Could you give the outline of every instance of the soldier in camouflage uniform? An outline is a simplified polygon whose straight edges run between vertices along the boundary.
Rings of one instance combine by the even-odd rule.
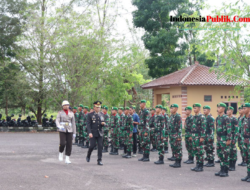
[[[178,109],[178,105],[176,104],[172,104],[170,107],[171,116],[170,117],[170,128],[169,132],[170,136],[170,142],[172,151],[175,158],[175,163],[170,165],[170,167],[176,168],[180,168],[181,167],[182,153],[182,120],[181,116],[177,113]]]
[[[140,120],[139,128],[141,129],[139,135],[141,140],[141,144],[140,144],[143,151],[143,157],[140,159],[137,160],[145,162],[150,161],[149,157],[150,151],[150,133],[149,122],[150,114],[147,108],[146,107],[146,100],[141,100],[140,107],[141,109],[139,114]]]
[[[119,118],[120,116],[119,125],[120,130],[119,133],[119,140],[120,148],[118,149],[123,150],[124,150],[124,154],[123,152],[122,156],[127,154],[126,153],[127,148],[128,147],[124,146],[124,142],[125,136],[124,138],[125,134],[125,131],[122,130],[124,123],[125,114],[123,113],[124,109],[123,107],[119,107],[118,110]]]
[[[165,107],[163,107],[162,112],[163,117],[164,115],[165,122],[164,137],[164,152],[167,153],[168,153],[168,147],[169,131],[169,118],[167,114],[166,115],[167,108]]]
[[[113,149],[113,151],[111,147],[110,155],[119,155],[118,151],[119,147],[119,135],[120,127],[119,122],[120,118],[118,114],[117,115],[118,108],[116,107],[112,107],[112,115],[110,116],[110,120],[111,136],[111,142]]]
[[[247,175],[246,177],[241,179],[243,181],[245,181],[250,182],[250,103],[245,103],[243,106],[244,114],[245,116],[243,117],[242,124],[242,129],[243,143],[244,141],[243,148],[243,156],[246,160],[247,164]]]
[[[85,147],[84,145],[83,148],[89,148],[89,136],[87,130],[87,119],[89,107],[88,106],[84,106],[83,113],[83,138],[85,139],[86,143]]]
[[[206,106],[203,107],[203,111],[206,118],[206,130],[205,145],[204,149],[205,149],[207,157],[208,162],[203,166],[209,167],[213,167],[215,166],[214,161],[214,127],[214,121],[215,121],[213,117],[210,113],[211,107],[206,105]]]
[[[77,120],[78,122],[78,116],[79,116],[77,112],[77,107],[74,107],[73,110],[74,115],[76,124],[76,134],[75,143],[73,143],[73,145],[77,145],[78,143],[79,136],[78,125]]]
[[[78,123],[77,121],[79,129],[79,134],[80,138],[78,146],[82,147],[84,146],[84,142],[85,138],[84,140],[83,124],[83,113],[82,108],[83,110],[83,105],[81,104],[79,104],[78,109],[79,113],[78,111]]]
[[[151,131],[150,135],[150,139],[152,146],[151,152],[152,150],[152,152],[156,152],[157,151],[156,148],[155,136],[154,131],[154,126],[155,112],[155,108],[152,108],[150,111],[151,114],[149,122],[150,131]]]
[[[164,164],[164,142],[165,124],[165,119],[161,112],[162,112],[162,107],[161,105],[157,105],[156,108],[156,113],[153,125],[154,125],[154,132],[156,145],[158,152],[159,156],[159,160],[153,163],[158,164]]]
[[[102,111],[104,115],[104,119],[105,125],[103,127],[103,148],[104,146],[103,152],[105,152],[103,153],[108,152],[108,144],[109,146],[108,137],[109,129],[110,117],[108,113],[107,114],[108,108],[107,106],[103,106],[103,110]]]
[[[229,107],[227,111],[227,114],[229,117],[231,121],[231,125],[232,139],[230,147],[229,165],[229,171],[235,171],[235,166],[237,159],[237,151],[236,144],[239,134],[238,121],[236,117],[234,116],[233,115],[234,108],[230,106]]]
[[[193,115],[191,114],[192,112],[192,108],[193,107],[189,106],[185,108],[186,116],[185,125],[184,123],[185,135],[185,142],[186,148],[188,152],[188,156],[189,156],[187,161],[186,161],[183,163],[189,164],[193,164],[194,162],[194,157],[192,144],[192,140],[188,139],[191,137],[192,137],[191,130],[193,123]]]
[[[242,161],[239,165],[238,163],[238,166],[247,166],[245,159],[243,156],[243,139],[242,126],[243,128],[242,124],[242,120],[244,116],[243,105],[238,108],[240,116],[238,118],[239,135],[238,140],[238,147],[240,148],[241,158],[242,156]]]
[[[122,127],[123,132],[124,144],[125,145],[127,154],[122,156],[124,157],[122,158],[131,158],[131,154],[133,147],[133,119],[131,115],[129,113],[129,107],[126,107],[124,113],[125,117],[124,118],[124,123]]]
[[[199,172],[203,171],[204,157],[204,147],[203,147],[206,134],[206,119],[204,115],[200,113],[201,105],[202,104],[196,103],[193,106],[194,111],[195,115],[193,117],[193,126],[192,124],[191,131],[192,137],[190,137],[190,140],[192,140],[193,153],[196,157],[196,161],[197,161],[196,167],[190,169],[193,171]]]
[[[215,176],[226,177],[228,176],[229,162],[230,148],[232,137],[231,127],[231,123],[230,118],[226,115],[224,113],[226,108],[227,108],[226,104],[222,103],[218,103],[220,104],[217,104],[218,116],[216,119],[216,123],[217,141],[217,153],[220,160],[220,163],[221,169],[219,172],[215,173]]]

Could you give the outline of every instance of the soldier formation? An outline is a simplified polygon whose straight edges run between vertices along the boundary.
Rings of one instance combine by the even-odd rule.
[[[237,158],[237,141],[243,162],[238,166],[247,166],[247,176],[241,180],[250,182],[250,103],[246,103],[238,108],[240,115],[238,119],[233,115],[234,108],[223,103],[217,104],[217,109],[218,115],[215,120],[210,113],[211,108],[208,106],[203,106],[203,115],[201,112],[202,106],[198,102],[192,106],[185,107],[186,120],[184,124],[185,134],[184,138],[186,147],[188,154],[188,160],[184,161],[185,164],[194,164],[194,158],[196,158],[196,166],[190,169],[196,172],[202,172],[204,167],[214,167],[215,150],[214,139],[215,133],[217,138],[216,144],[217,154],[219,158],[220,170],[215,176],[228,177],[228,171],[235,171]],[[160,104],[150,110],[146,108],[146,100],[141,100],[139,115],[140,120],[138,126],[138,153],[143,155],[138,161],[146,162],[150,161],[150,152],[154,152],[158,151],[159,159],[155,164],[164,164],[164,156],[168,151],[168,142],[172,151],[172,157],[167,159],[175,162],[169,166],[175,168],[180,168],[182,159],[182,120],[181,115],[177,113],[179,105],[175,104],[170,105],[170,117],[166,113],[167,109]],[[123,148],[124,152],[122,155],[123,158],[131,158],[137,156],[133,149],[133,137],[134,123],[132,115],[135,111],[135,107],[112,107],[110,117],[107,106],[102,106],[102,112],[104,116],[105,125],[103,127],[103,153],[108,152],[109,143],[111,146],[110,155],[119,155],[119,149]],[[89,148],[89,136],[87,130],[87,118],[89,107],[80,104],[78,108],[74,107],[73,111],[75,115],[77,132],[75,140],[75,144],[84,148]],[[191,115],[192,111],[194,111],[194,115]],[[206,165],[203,161],[207,161]]]

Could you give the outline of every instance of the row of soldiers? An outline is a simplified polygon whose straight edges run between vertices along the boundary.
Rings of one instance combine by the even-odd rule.
[[[203,114],[201,114],[201,104],[197,103],[191,107],[189,106],[185,108],[186,118],[184,127],[185,129],[185,142],[189,157],[184,163],[189,164],[193,164],[196,156],[196,167],[190,169],[193,171],[199,172],[203,171],[203,166],[210,167],[214,167],[214,141],[215,129],[214,122],[216,125],[216,130],[217,140],[216,145],[218,157],[219,157],[221,170],[214,175],[224,177],[228,176],[228,171],[234,171],[237,158],[237,150],[236,143],[238,140],[238,145],[244,162],[238,165],[247,166],[248,175],[241,180],[250,182],[250,158],[249,154],[250,150],[250,115],[250,104],[246,103],[239,108],[240,117],[238,119],[233,116],[234,107],[228,107],[223,103],[218,103],[217,108],[218,116],[215,121],[210,112],[211,109],[208,105],[203,107]],[[138,143],[139,147],[139,153],[143,152],[143,157],[137,160],[145,162],[150,161],[150,146],[153,145],[153,150],[157,149],[159,156],[159,160],[154,164],[164,164],[164,154],[168,152],[168,142],[169,140],[172,152],[172,157],[167,159],[176,162],[169,167],[177,168],[181,167],[182,153],[182,117],[177,113],[179,105],[175,104],[170,105],[170,117],[166,113],[166,108],[159,105],[149,111],[146,107],[146,100],[141,100],[139,115],[140,121],[138,127],[139,134],[138,135],[139,139]],[[118,151],[120,143],[124,144],[124,158],[131,158],[132,147],[133,143],[133,120],[132,115],[135,111],[135,107],[130,107],[122,108],[112,107],[110,117],[107,113],[108,107],[103,105],[102,110],[105,116],[104,136],[103,141],[104,148],[103,152],[108,152],[109,138],[110,131],[111,155],[119,155]],[[88,107],[80,105],[78,106],[84,110],[78,108],[79,112],[76,116],[78,125],[78,135],[75,139],[83,145],[86,140],[86,149],[89,144],[86,128],[86,116],[88,112]],[[208,162],[204,165],[205,155]],[[195,115],[190,114],[193,110]]]

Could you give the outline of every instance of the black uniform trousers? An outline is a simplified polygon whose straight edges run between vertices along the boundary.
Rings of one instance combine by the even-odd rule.
[[[70,156],[71,155],[72,145],[73,133],[69,133],[68,130],[65,134],[65,132],[59,132],[60,140],[59,152],[61,153],[65,150],[64,149],[66,145],[66,150],[65,152],[66,156]]]
[[[98,136],[96,137],[93,136],[92,138],[89,138],[90,143],[90,147],[89,148],[87,157],[90,158],[91,154],[95,147],[97,142],[98,148],[98,157],[97,161],[102,161],[102,157],[103,141],[103,137],[98,134]]]

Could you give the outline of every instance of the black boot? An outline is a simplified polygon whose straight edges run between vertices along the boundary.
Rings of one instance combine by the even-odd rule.
[[[180,168],[181,166],[181,159],[176,159],[174,164],[168,165],[171,167],[176,168]]]
[[[139,147],[138,154],[143,154],[143,151],[141,147]]]
[[[97,165],[103,166],[101,165],[103,165],[102,161],[97,161]]]
[[[250,182],[248,181],[250,178],[250,172],[247,172],[247,176],[246,177],[241,179],[241,181],[247,181]]]
[[[85,148],[89,148],[89,142],[86,142],[86,145],[82,147]]]
[[[108,152],[108,146],[105,146],[103,150],[101,151],[104,153]]]
[[[168,160],[173,161],[175,161],[175,158],[173,153],[172,152],[172,157],[168,158]]]
[[[114,148],[114,152],[110,153],[112,155],[119,155],[118,148]]]
[[[125,158],[131,158],[132,156],[131,155],[131,151],[129,151],[126,156]]]
[[[144,156],[143,162],[147,162],[150,161],[149,154],[145,154],[145,158]]]
[[[153,152],[156,152],[157,150],[155,145],[152,146],[154,147],[150,150]]]
[[[79,141],[77,146],[81,147],[82,145],[82,140],[83,140],[80,136]]]
[[[126,156],[127,154],[127,147],[128,146],[124,145],[124,151],[123,156]]]
[[[193,168],[191,168],[191,171],[195,171],[198,167],[198,162],[196,162],[196,166]]]
[[[158,161],[154,162],[156,164],[164,164],[164,156],[160,156]]]
[[[220,177],[228,177],[228,167],[227,166],[223,166],[222,169],[221,174],[220,172]]]
[[[165,147],[164,149],[164,153],[168,153],[168,147]]]
[[[221,161],[219,159],[214,162],[216,163],[220,163]]]
[[[124,145],[120,140],[120,145],[119,149],[122,150],[124,149]]]
[[[185,163],[188,164],[194,164],[194,157],[193,156],[189,156],[189,160]]]
[[[215,166],[214,161],[215,160],[208,160],[208,162],[203,166],[208,167],[214,167]]]
[[[238,166],[244,166],[242,167],[247,166],[247,164],[244,159],[243,157],[242,163],[238,164]]]
[[[208,158],[207,157],[203,160],[208,161]]]
[[[84,142],[83,140],[81,147],[82,148],[84,148]]]
[[[72,144],[74,145],[78,145],[78,137],[75,138],[75,143]]]
[[[220,176],[221,172],[222,172],[223,168],[224,167],[220,166],[220,171],[216,173],[215,172],[215,176]]]
[[[232,160],[230,160],[230,164],[229,171],[235,171],[235,167],[236,161]]]
[[[113,145],[111,145],[111,149],[109,154],[113,153],[114,149],[113,150]]]
[[[143,157],[137,160],[139,161],[143,161],[145,157],[145,154],[143,154]]]
[[[196,170],[194,171],[198,172],[202,172],[203,170],[203,163],[198,163],[198,166]]]

